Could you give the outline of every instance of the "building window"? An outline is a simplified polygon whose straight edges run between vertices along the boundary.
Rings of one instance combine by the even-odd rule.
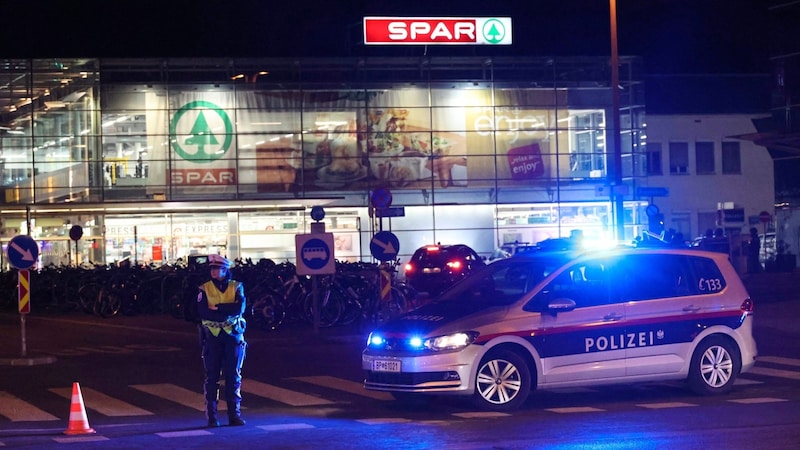
[[[647,175],[663,175],[662,164],[662,147],[661,143],[647,143],[646,147],[647,163]]]
[[[714,142],[695,142],[696,160],[696,174],[715,174],[714,146]]]
[[[669,144],[669,152],[670,174],[688,174],[688,165],[689,161],[688,148],[688,143],[684,142],[674,142]]]
[[[722,142],[722,174],[741,174],[741,167],[740,142]]]

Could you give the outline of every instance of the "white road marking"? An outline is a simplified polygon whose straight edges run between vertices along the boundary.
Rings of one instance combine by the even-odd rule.
[[[370,391],[365,389],[362,383],[352,381],[330,376],[311,376],[307,377],[294,377],[293,379],[320,386],[334,389],[361,396],[384,401],[394,400],[389,393],[384,392]]]
[[[462,418],[466,418],[470,419],[475,418],[484,418],[503,417],[511,415],[507,413],[497,412],[468,412],[464,413],[455,413],[451,415]]]
[[[761,397],[759,398],[753,398],[741,399],[729,400],[729,402],[744,404],[772,403],[779,402],[785,402],[789,400],[776,398],[766,397]]]
[[[334,402],[318,397],[299,392],[286,389],[272,385],[252,380],[243,380],[242,387],[242,391],[247,393],[277,401],[292,406],[304,406],[327,405],[333,404]]]
[[[366,419],[356,420],[357,422],[362,423],[368,425],[393,424],[400,423],[407,423],[412,421],[410,419],[402,418],[376,418],[372,419]]]
[[[745,374],[753,374],[784,378],[795,380],[800,380],[800,372],[777,369],[769,368],[758,367],[754,367]]]
[[[566,407],[564,408],[550,408],[544,410],[559,413],[573,413],[594,412],[601,412],[605,410],[597,408],[589,407]]]
[[[90,388],[82,387],[81,390],[83,401],[86,408],[107,416],[136,416],[153,415],[153,413],[109,396]],[[51,388],[49,390],[66,399],[71,399],[72,392],[72,388]]]
[[[0,415],[5,417],[12,421],[46,421],[59,420],[59,418],[40,409],[4,391],[0,391]],[[65,416],[70,409],[65,409]]]
[[[771,356],[761,356],[757,358],[757,362],[763,362],[779,364],[800,367],[800,359],[790,358]]]
[[[312,425],[303,423],[288,423],[284,424],[279,424],[259,426],[257,427],[266,431],[283,431],[290,430],[307,429],[311,429],[316,428]]]
[[[193,409],[204,412],[206,408],[204,398],[202,392],[196,392],[171,384],[164,383],[164,384],[131,385],[131,387],[154,396],[166,399]],[[226,402],[220,401],[218,407],[218,411],[227,411]]]
[[[637,406],[650,409],[662,409],[671,408],[686,407],[697,406],[699,405],[689,403],[679,402],[663,402],[661,403],[638,404]]]
[[[164,432],[156,433],[156,435],[161,437],[168,438],[183,437],[200,436],[210,435],[214,433],[204,430],[186,430],[188,431],[168,432]]]

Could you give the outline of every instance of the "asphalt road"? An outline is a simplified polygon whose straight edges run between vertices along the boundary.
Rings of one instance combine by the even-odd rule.
[[[504,416],[475,411],[467,401],[440,398],[430,405],[403,406],[381,395],[369,396],[360,386],[360,352],[367,332],[351,328],[322,329],[318,334],[310,327],[288,328],[273,332],[247,330],[251,351],[245,364],[245,415],[249,426],[204,430],[199,351],[193,325],[167,317],[124,317],[101,319],[79,313],[62,316],[37,316],[35,312],[26,318],[28,356],[20,359],[20,316],[15,313],[0,313],[0,399],[6,414],[21,414],[18,418],[0,417],[0,446],[51,448],[73,443],[83,448],[141,448],[170,446],[180,448],[236,447],[241,448],[568,448],[711,448],[796,448],[800,443],[800,338],[796,317],[800,312],[800,273],[746,275],[745,280],[756,306],[754,329],[761,359],[754,373],[745,374],[729,396],[697,398],[677,382],[535,393],[523,409]],[[81,382],[91,424],[97,434],[65,437],[72,382]],[[26,418],[23,406],[33,406],[50,417]],[[50,357],[54,362],[16,366],[8,364]],[[19,402],[19,408],[8,408],[10,402]]]

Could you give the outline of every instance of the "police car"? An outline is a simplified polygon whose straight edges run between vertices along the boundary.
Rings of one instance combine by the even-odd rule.
[[[754,366],[757,350],[752,334],[753,302],[725,254],[690,249],[624,248],[572,257],[556,252],[543,252],[493,262],[452,287],[434,301],[385,324],[371,332],[362,356],[366,389],[391,392],[398,400],[430,394],[471,395],[483,409],[503,411],[520,407],[536,387],[541,389],[669,380],[686,380],[689,387],[699,394],[718,394],[730,391],[738,375]]]

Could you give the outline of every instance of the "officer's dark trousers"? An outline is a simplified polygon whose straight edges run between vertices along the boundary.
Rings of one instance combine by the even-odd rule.
[[[232,336],[222,331],[215,337],[206,327],[202,327],[203,352],[203,360],[206,374],[204,391],[207,406],[213,405],[215,410],[218,396],[220,377],[224,373],[225,381],[225,399],[227,403],[229,415],[238,414],[240,410],[241,394],[240,390],[242,379],[241,371],[246,351],[246,343],[242,334]]]

